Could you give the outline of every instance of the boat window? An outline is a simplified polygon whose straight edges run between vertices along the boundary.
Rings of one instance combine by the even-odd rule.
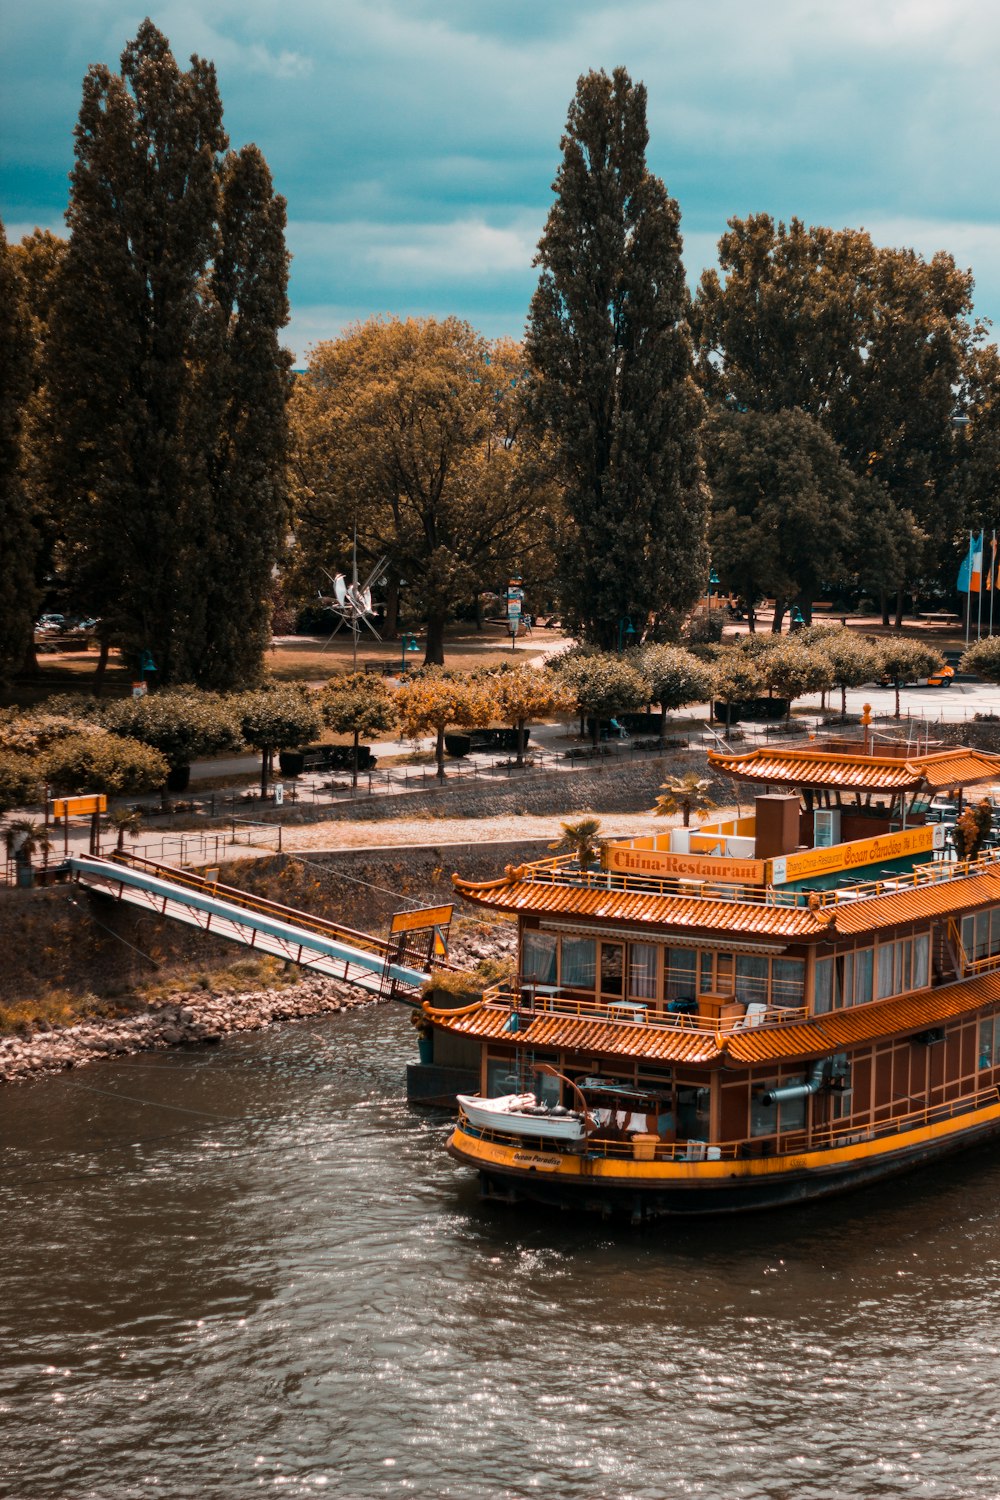
[[[795,1100],[786,1100],[779,1105],[779,1128],[780,1132],[799,1131],[805,1130],[806,1120],[807,1098],[803,1097]],[[804,1084],[805,1080],[804,1076],[791,1076],[782,1079],[781,1087]]]
[[[878,950],[876,994],[878,998],[884,998],[894,993],[894,943],[879,944]]]
[[[861,1004],[871,1000],[873,996],[873,975],[874,959],[873,948],[856,950],[854,957],[853,996],[849,1002],[845,998],[845,1003]]]
[[[762,1082],[752,1090],[750,1104],[750,1137],[769,1136],[777,1133],[777,1104],[764,1104],[763,1099],[768,1090],[777,1087],[777,1078]]]
[[[525,980],[539,984],[556,984],[556,953],[557,939],[552,935],[529,931],[523,933],[521,972]]]
[[[656,945],[633,943],[629,945],[628,984],[628,994],[633,997],[647,999],[655,999],[657,992],[657,951]]]
[[[912,981],[914,989],[927,987],[930,982],[929,968],[930,946],[930,935],[926,933],[915,936],[913,940],[913,964]]]
[[[981,959],[997,954],[1000,950],[1000,908],[990,910],[962,918],[961,930],[962,944],[968,959]]]
[[[677,1133],[680,1139],[709,1139],[709,1113],[710,1093],[707,1088],[687,1087],[678,1087],[675,1097],[677,1126]]]
[[[513,1058],[487,1060],[487,1077],[486,1096],[490,1098],[502,1097],[509,1094],[520,1092],[518,1075]]]
[[[978,1067],[983,1070],[1000,1065],[1000,1016],[985,1017],[980,1021],[979,1036]]]
[[[702,951],[700,958],[700,992],[708,994],[714,992],[713,969],[714,954],[710,951]]]
[[[673,949],[665,950],[665,995],[666,999],[696,998],[696,977],[697,971],[695,950]]]
[[[773,959],[772,964],[772,1003],[777,1006],[802,1006],[804,1002],[805,972],[804,960],[792,959]]]
[[[921,934],[913,938],[905,938],[892,942],[879,944],[877,949],[876,998],[882,998],[927,986],[929,979],[929,934]]]
[[[601,993],[622,996],[624,987],[624,945],[601,942]]]
[[[596,944],[593,939],[570,937],[563,937],[561,944],[561,983],[563,987],[572,987],[594,990],[596,977]]]
[[[560,1103],[561,1081],[550,1075],[535,1072],[532,1077],[531,1090],[540,1102],[550,1106]],[[568,1099],[567,1103],[575,1105],[577,1101]]]
[[[769,961],[766,956],[748,955],[741,954],[736,956],[736,997],[741,1003],[762,1002],[766,1004],[768,999],[768,969]]]
[[[832,957],[828,957],[816,961],[814,976],[814,1011],[818,1014],[826,1013],[832,1008],[833,986],[833,971],[834,961]]]

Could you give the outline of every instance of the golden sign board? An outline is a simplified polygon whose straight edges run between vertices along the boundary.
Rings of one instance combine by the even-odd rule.
[[[630,845],[611,845],[604,846],[601,867],[610,872],[662,878],[695,879],[726,883],[763,883],[765,876],[765,862],[760,860],[719,856],[702,856],[636,848]]]
[[[810,849],[770,860],[769,882],[777,885],[851,869],[864,867],[930,852],[943,841],[943,829],[938,825],[929,825],[820,849]]]
[[[436,927],[447,926],[451,921],[454,908],[452,904],[406,912],[398,912],[393,915],[390,930],[392,934],[410,931],[421,931]]]
[[[107,798],[105,794],[95,794],[83,796],[50,799],[50,814],[57,819],[105,812],[107,808]]]

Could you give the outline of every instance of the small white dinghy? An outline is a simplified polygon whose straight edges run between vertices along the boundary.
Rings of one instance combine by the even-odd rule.
[[[579,1115],[561,1106],[549,1108],[539,1104],[534,1094],[508,1095],[495,1098],[487,1098],[457,1094],[457,1102],[470,1123],[476,1126],[538,1138],[571,1141],[583,1139],[584,1125]]]

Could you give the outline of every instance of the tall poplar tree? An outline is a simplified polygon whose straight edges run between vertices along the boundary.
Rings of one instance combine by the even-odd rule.
[[[49,388],[56,421],[51,483],[68,517],[68,558],[75,594],[101,621],[102,644],[119,643],[132,662],[151,652],[161,679],[238,685],[259,674],[267,611],[261,604],[283,523],[283,410],[288,364],[277,346],[277,331],[287,319],[283,202],[274,197],[264,161],[252,147],[228,159],[214,66],[194,57],[187,72],[180,70],[162,33],[147,19],[122,55],[120,75],[98,64],[85,76],[67,221],[71,232],[49,338]]]
[[[707,575],[707,500],[698,457],[697,433],[702,407],[693,378],[678,206],[646,166],[646,90],[619,67],[610,78],[602,71],[581,76],[569,113],[552,208],[535,258],[542,271],[529,314],[527,350],[538,376],[532,400],[537,421],[550,434],[561,461],[569,523],[562,550],[563,609],[596,645],[615,646],[625,617],[643,633],[660,612],[687,607],[697,598]]]
[[[0,679],[21,662],[31,638],[36,595],[33,565],[38,539],[30,518],[28,494],[23,473],[23,441],[26,407],[32,388],[32,336],[22,278],[0,223]]]

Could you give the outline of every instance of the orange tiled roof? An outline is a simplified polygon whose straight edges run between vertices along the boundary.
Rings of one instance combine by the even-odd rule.
[[[434,1011],[434,1024],[454,1033],[486,1040],[504,1040],[513,1045],[671,1063],[705,1064],[726,1056],[731,1063],[744,1065],[824,1055],[859,1043],[925,1029],[972,1010],[1000,1003],[1000,971],[958,984],[829,1013],[806,1022],[717,1033],[651,1024],[607,1022],[601,1019],[546,1013],[534,1016],[520,1011],[520,1030],[509,1033],[510,1009],[501,1005],[484,1004],[450,1015]]]
[[[467,900],[514,913],[525,912],[579,916],[594,920],[652,924],[682,929],[705,929],[734,935],[742,933],[777,938],[808,938],[829,929],[807,908],[660,894],[635,890],[605,889],[542,881],[502,879],[483,883],[468,882],[453,874],[454,888]]]
[[[709,750],[708,760],[719,770],[738,779],[764,784],[895,792],[922,789],[934,790],[1000,780],[1000,758],[964,748],[907,757],[870,756],[812,749],[774,749],[762,747],[737,756]]]
[[[835,912],[833,933],[846,936],[858,935],[908,922],[917,922],[995,903],[1000,899],[1000,866],[983,873],[933,884],[910,886],[900,890],[864,899],[841,901],[823,910]]]
[[[599,1019],[547,1013],[532,1017],[520,1012],[520,1029],[514,1034],[506,1030],[510,1020],[510,1011],[507,1007],[485,1004],[479,1008],[445,1020],[439,1011],[434,1013],[434,1024],[457,1034],[510,1042],[520,1047],[543,1047],[555,1050],[575,1050],[607,1056],[639,1057],[667,1062],[707,1063],[719,1055],[718,1039],[709,1031],[603,1021]]]
[[[748,1063],[787,1059],[840,1049],[862,1042],[925,1029],[962,1014],[1000,1001],[1000,971],[940,989],[919,991],[915,994],[831,1012],[808,1022],[776,1028],[755,1028],[728,1034],[724,1040],[724,1049],[731,1061]]]

